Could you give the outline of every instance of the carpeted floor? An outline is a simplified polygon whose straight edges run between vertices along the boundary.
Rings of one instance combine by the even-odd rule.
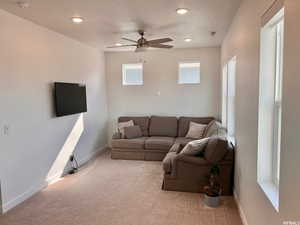
[[[207,208],[203,203],[203,195],[191,193],[171,192],[161,191],[162,173],[161,162],[128,161],[122,160],[111,160],[109,153],[104,153],[80,170],[78,174],[69,176],[45,189],[17,207],[0,217],[0,224],[3,225],[242,225],[235,202],[232,197],[224,197],[222,206],[216,209]]]

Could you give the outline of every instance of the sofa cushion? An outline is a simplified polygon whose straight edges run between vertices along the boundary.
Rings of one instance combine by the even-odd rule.
[[[202,137],[207,126],[208,125],[196,123],[192,122],[190,122],[189,130],[186,136],[187,138],[191,138],[198,139],[202,138]]]
[[[210,137],[205,150],[204,156],[207,161],[211,163],[217,163],[224,158],[228,151],[228,143],[227,139],[218,137]]]
[[[172,146],[174,144],[175,138],[169,137],[161,137],[156,136],[152,137],[149,137],[145,142],[145,149],[165,150],[169,151],[169,150]]]
[[[164,159],[162,165],[163,163],[163,168],[166,174],[167,173],[171,173],[172,169],[172,166],[173,162],[177,155],[176,152],[169,152]]]
[[[178,121],[178,137],[185,137],[189,129],[190,122],[193,122],[203,124],[209,124],[215,118],[211,117],[180,117]]]
[[[209,141],[209,138],[205,138],[200,140],[195,140],[188,143],[180,153],[181,154],[192,156],[202,155],[203,157],[203,153]]]
[[[119,117],[118,122],[124,122],[128,121],[133,120],[135,126],[136,125],[140,126],[140,127],[142,131],[143,136],[147,137],[149,135],[148,131],[149,127],[149,123],[150,119],[149,117]]]
[[[195,140],[195,139],[183,137],[178,137],[175,139],[175,143],[179,143],[185,146],[187,144],[191,141]]]
[[[144,149],[145,145],[145,140],[148,138],[144,137],[139,137],[141,138],[129,139],[113,139],[111,143],[113,148],[130,149]]]
[[[139,126],[135,125],[137,126],[125,127],[124,130],[125,138],[130,139],[142,137],[142,132]]]
[[[168,117],[152,116],[151,118],[149,132],[151,137],[152,136],[158,136],[175,137],[177,136],[177,132],[178,122],[176,117]]]

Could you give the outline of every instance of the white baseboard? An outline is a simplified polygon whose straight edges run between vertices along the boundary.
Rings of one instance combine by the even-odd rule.
[[[79,166],[82,166],[83,165],[95,157],[100,153],[109,147],[107,146],[109,145],[105,145],[105,146],[98,148],[94,151],[84,157],[80,158],[79,160],[78,158],[78,162]]]
[[[5,203],[3,203],[2,208],[2,212],[3,214],[20,204],[51,184],[52,184],[59,180],[62,174],[63,173],[57,173],[46,180],[39,183],[33,186],[28,190],[21,194],[15,198]],[[98,154],[107,148],[107,145],[103,147],[99,148],[82,158],[78,159],[78,163],[80,167],[83,165],[93,158]]]
[[[244,212],[240,203],[237,193],[234,191],[234,198],[238,207],[238,209],[243,225],[248,225],[248,223]]]
[[[47,186],[47,184],[46,182],[42,182],[38,184],[34,186],[33,186],[28,190],[21,194],[15,198],[5,203],[3,203],[2,209],[3,213],[5,213],[31,197]]]

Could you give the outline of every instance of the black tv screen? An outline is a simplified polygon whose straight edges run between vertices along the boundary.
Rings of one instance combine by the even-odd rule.
[[[56,82],[54,83],[55,87],[55,98],[56,116],[62,116],[79,113],[88,111],[87,110],[86,97],[86,89],[85,85],[72,83],[66,83]]]

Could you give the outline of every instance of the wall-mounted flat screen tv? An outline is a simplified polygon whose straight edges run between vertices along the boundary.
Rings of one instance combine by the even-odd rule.
[[[79,113],[83,112],[87,112],[86,93],[86,88],[84,84],[69,83],[55,82],[54,84],[55,100],[56,116],[62,116]]]

